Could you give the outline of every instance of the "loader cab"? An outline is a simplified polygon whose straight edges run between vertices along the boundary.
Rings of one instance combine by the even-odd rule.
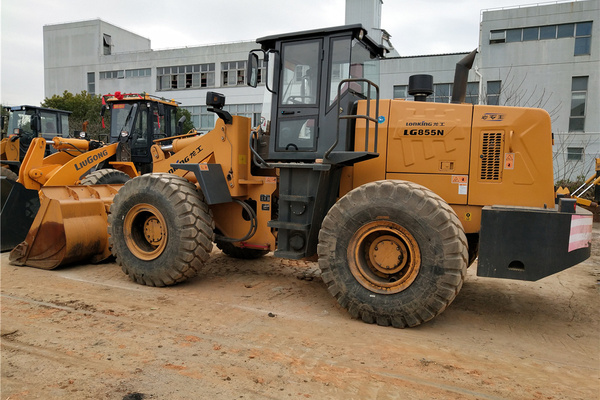
[[[352,131],[353,120],[338,120],[338,115],[356,115],[356,102],[372,97],[379,77],[379,59],[384,55],[384,48],[369,38],[361,25],[344,26],[261,38],[257,40],[262,49],[250,52],[248,77],[250,86],[256,86],[259,79],[265,78],[261,72],[258,54],[262,52],[264,60],[268,60],[266,86],[271,94],[263,106],[262,141],[268,141],[268,154],[262,154],[267,161],[298,161],[309,162],[321,159],[333,145],[336,151],[351,151],[354,147]],[[338,123],[340,134],[337,139]]]
[[[23,159],[33,138],[40,137],[50,140],[55,137],[69,137],[69,116],[72,112],[68,111],[47,108],[25,105],[8,107],[7,106],[8,116],[7,136],[12,139],[19,138],[19,160]],[[48,155],[52,150],[48,145],[47,150]]]
[[[110,110],[110,142],[127,141],[131,152],[131,161],[136,164],[143,165],[150,165],[152,161],[150,150],[154,140],[167,138],[177,134],[177,122],[176,115],[178,103],[174,101],[157,98],[146,94],[122,94],[118,92],[113,95],[108,95],[104,97],[106,108]]]

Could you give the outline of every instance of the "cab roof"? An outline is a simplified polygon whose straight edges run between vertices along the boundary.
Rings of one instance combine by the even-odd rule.
[[[266,51],[271,49],[275,49],[276,43],[282,41],[299,40],[329,36],[346,33],[351,33],[353,38],[357,38],[369,48],[371,52],[380,57],[384,57],[386,51],[388,50],[380,44],[377,43],[367,35],[367,30],[360,24],[354,24],[350,25],[347,25],[309,30],[296,32],[273,35],[262,37],[257,39],[256,42],[261,45],[262,49]]]

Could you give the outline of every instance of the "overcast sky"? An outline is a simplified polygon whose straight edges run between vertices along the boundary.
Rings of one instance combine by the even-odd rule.
[[[180,0],[176,1],[162,0],[1,0],[0,102],[4,105],[39,104],[44,100],[43,63],[43,25],[89,20],[97,18],[150,39],[152,48],[159,49],[252,40],[266,35],[332,26],[343,25],[345,16],[345,0]],[[478,47],[480,14],[483,9],[528,5],[533,1],[505,0],[384,0],[382,8],[382,28],[390,32],[393,45],[402,56],[470,51]]]

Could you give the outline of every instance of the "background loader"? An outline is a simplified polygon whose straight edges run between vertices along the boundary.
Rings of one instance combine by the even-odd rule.
[[[478,257],[477,274],[483,276],[534,281],[572,266],[590,257],[592,214],[575,207],[575,199],[563,199],[556,205],[553,191],[552,138],[549,114],[537,109],[464,104],[467,73],[475,56],[475,51],[458,63],[451,104],[425,102],[432,89],[432,76],[411,76],[408,89],[416,101],[380,100],[377,83],[379,58],[384,57],[384,48],[369,38],[360,24],[260,38],[261,48],[250,53],[247,72],[250,85],[256,87],[261,80],[270,94],[263,108],[263,124],[253,131],[248,118],[232,116],[222,109],[226,100],[216,92],[207,94],[207,104],[219,117],[214,129],[202,136],[174,139],[170,145],[158,143],[151,147],[152,172],[127,181],[109,202],[108,235],[98,233],[98,243],[106,237],[108,246],[89,247],[88,257],[111,251],[120,266],[134,281],[151,286],[173,285],[195,275],[209,257],[214,242],[229,256],[254,259],[272,251],[276,257],[299,259],[317,256],[323,279],[330,293],[355,318],[385,326],[412,327],[434,318],[452,302],[462,286],[468,265]],[[15,249],[11,255],[12,262],[30,265]],[[259,53],[268,63],[269,77],[259,67]],[[78,207],[76,201],[64,208]]]
[[[21,161],[22,161],[32,140],[37,137],[42,137],[47,139],[51,139],[56,136],[65,138],[69,136],[69,129],[68,118],[71,113],[70,111],[59,110],[25,105],[12,107],[4,107],[8,112],[6,119],[2,118],[2,129],[6,128],[6,137],[3,137],[0,143],[0,163],[3,168],[1,171],[2,175],[16,181]],[[49,147],[45,149],[48,155],[51,150]]]
[[[146,94],[122,94],[118,92],[103,97],[103,114],[109,110],[111,124],[109,145],[98,141],[57,136],[48,141],[46,137],[30,139],[31,144],[22,160],[18,178],[2,179],[2,199],[1,228],[2,251],[10,250],[23,241],[30,230],[36,235],[43,235],[40,229],[44,213],[54,209],[44,205],[44,201],[60,203],[61,199],[66,201],[74,196],[76,200],[82,200],[82,196],[93,197],[100,202],[110,201],[116,190],[102,191],[67,191],[53,188],[70,185],[121,184],[142,172],[151,170],[150,148],[155,140],[161,139],[166,142],[181,130],[175,119],[178,103]],[[30,236],[27,252],[31,264],[34,259],[45,258],[43,265],[54,265],[61,257],[56,249],[64,247],[63,234],[56,234],[56,239],[43,241]],[[31,126],[36,127],[35,117],[31,117]],[[52,149],[52,154],[48,155],[47,147]],[[36,215],[39,222],[34,224]],[[23,130],[15,128],[15,132]],[[65,259],[75,259],[70,256]]]

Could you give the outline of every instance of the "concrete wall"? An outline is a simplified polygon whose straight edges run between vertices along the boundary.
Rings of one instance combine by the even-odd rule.
[[[111,35],[111,53],[133,52],[140,51],[151,51],[151,44],[150,40],[118,27],[100,20],[94,20],[44,26],[43,30],[44,46],[44,82],[46,98],[56,94],[61,94],[66,90],[77,93],[87,89],[87,72],[95,72],[96,78],[96,84],[98,84],[98,72],[112,68],[104,57],[103,34]]]

